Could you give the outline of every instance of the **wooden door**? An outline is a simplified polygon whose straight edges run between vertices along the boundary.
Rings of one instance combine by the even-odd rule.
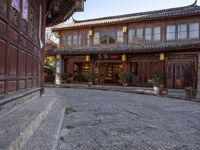
[[[178,64],[174,63],[173,68],[174,66],[174,88],[177,89],[181,89],[183,85],[182,83],[183,81],[182,77],[183,75],[182,70],[183,64],[181,63],[176,63]]]
[[[166,80],[167,88],[171,89],[174,88],[173,86],[174,80],[173,82],[174,76],[173,78],[174,74],[174,70],[173,63],[169,63],[169,61],[166,66]]]
[[[180,60],[182,61],[175,61],[167,62],[166,69],[166,80],[167,88],[172,89],[182,89],[188,86],[192,86],[192,87],[196,88],[196,76],[195,61],[193,60],[194,61],[184,60],[186,61]]]

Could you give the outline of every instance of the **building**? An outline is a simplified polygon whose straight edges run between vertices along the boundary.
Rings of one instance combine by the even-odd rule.
[[[22,99],[18,99],[24,96],[30,96],[34,97],[44,93],[43,80],[44,52],[45,34],[45,30],[46,26],[52,26],[62,22],[70,17],[75,11],[79,11],[83,9],[83,0],[17,0],[1,0],[0,3],[0,70],[0,110],[4,108],[7,103],[10,106],[20,103]]]
[[[200,74],[198,70],[200,66],[200,17],[200,7],[195,3],[189,6],[160,10],[138,13],[116,16],[80,21],[74,20],[74,23],[53,28],[53,31],[59,35],[60,39],[60,48],[48,52],[48,56],[57,56],[57,69],[58,73],[56,83],[60,84],[60,73],[64,72],[68,73],[69,77],[73,83],[81,83],[86,82],[83,77],[83,74],[90,71],[95,73],[95,84],[106,84],[115,85],[120,84],[119,74],[122,72],[126,72],[130,73],[129,86],[144,87],[150,86],[148,80],[155,76],[155,74],[161,75],[163,82],[167,88],[174,89],[181,89],[190,86],[200,89]]]

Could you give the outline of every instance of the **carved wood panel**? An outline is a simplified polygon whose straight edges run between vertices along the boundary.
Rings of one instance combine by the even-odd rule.
[[[25,87],[25,80],[20,80],[19,83],[19,89],[24,89]]]
[[[5,56],[6,46],[6,42],[2,40],[0,40],[0,76],[4,75],[5,73]]]
[[[26,57],[26,66],[27,64],[26,68],[27,76],[32,76],[32,70],[33,72],[32,67],[32,56],[28,54]]]
[[[25,17],[19,18],[23,16],[21,13],[23,12],[22,0],[15,0],[17,1],[9,0],[0,0],[0,95],[10,93],[8,92],[13,92],[27,88],[38,86],[38,82],[40,77],[39,68],[40,63],[39,60],[39,55],[40,55],[38,38],[39,28],[39,5],[41,1],[37,0],[24,0],[28,2],[28,20],[25,19]]]
[[[23,77],[24,75],[25,77],[25,68],[26,64],[25,66],[26,62],[26,53],[20,50],[19,52],[19,56],[18,67],[19,68],[18,72],[19,76]]]
[[[29,3],[29,13],[28,17],[29,15],[28,20],[28,32],[29,38],[33,39],[34,29],[34,11],[33,7],[31,3]]]
[[[8,50],[9,56],[9,60],[8,58],[9,62],[9,73],[8,71],[9,76],[16,76],[17,70],[17,48],[11,45],[10,45]]]
[[[3,14],[7,14],[7,6],[8,0],[1,0],[0,3],[0,10]]]
[[[5,38],[6,32],[6,23],[4,21],[0,20],[0,35],[4,36]]]
[[[4,93],[4,81],[0,81],[0,95]]]
[[[13,92],[17,90],[17,82],[15,81],[8,81],[8,92]]]
[[[19,25],[19,14],[18,10],[17,10],[13,7],[12,6],[11,13],[12,23],[16,26],[18,27]]]
[[[166,64],[166,80],[167,88],[171,88],[180,89],[184,88],[188,86],[192,86],[192,87],[196,88],[196,81],[197,81],[195,65],[197,60],[196,59],[193,55],[193,57],[189,56],[176,56],[174,60],[173,57],[174,56],[170,57]]]

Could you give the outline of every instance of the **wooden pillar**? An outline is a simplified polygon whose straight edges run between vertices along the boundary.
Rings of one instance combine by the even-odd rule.
[[[56,85],[60,85],[62,82],[61,76],[62,72],[62,56],[59,54],[57,54],[56,57],[56,72],[55,83]]]
[[[40,33],[39,32],[40,46],[41,49],[40,54],[40,66],[39,70],[40,74],[40,84],[41,90],[40,95],[43,95],[44,93],[44,66],[45,52],[44,54],[45,50],[45,45],[44,47],[45,40],[45,36],[46,20],[46,0],[40,0],[40,18],[39,16],[40,20],[39,25],[40,29],[39,27]]]

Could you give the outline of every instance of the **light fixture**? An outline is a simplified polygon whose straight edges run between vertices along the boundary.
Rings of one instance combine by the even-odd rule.
[[[88,62],[90,62],[90,55],[86,55],[85,61]]]
[[[124,54],[122,54],[122,61],[125,62],[126,60],[126,55]]]
[[[75,0],[75,6],[74,7],[77,12],[80,12],[84,10],[84,0]]]
[[[93,31],[91,30],[89,30],[88,35],[88,36],[92,36],[93,35]]]
[[[165,60],[165,56],[164,53],[160,53],[160,61],[164,61]]]
[[[55,35],[56,38],[60,38],[60,33],[58,32],[56,32]]]
[[[126,33],[128,29],[127,26],[124,26],[123,29],[123,33]]]

